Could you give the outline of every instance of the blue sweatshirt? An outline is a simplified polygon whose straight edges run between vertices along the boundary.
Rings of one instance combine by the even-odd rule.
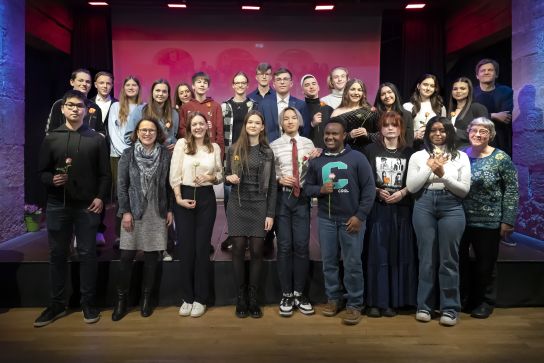
[[[310,160],[304,188],[306,195],[318,198],[318,217],[329,219],[329,195],[330,195],[330,219],[340,221],[344,223],[351,217],[355,215],[360,221],[365,221],[370,213],[376,194],[375,183],[372,170],[369,163],[363,154],[353,150],[346,144],[345,149],[337,155],[331,155],[324,151],[320,157]],[[331,173],[335,174],[334,183],[334,189],[333,194],[321,194],[320,189],[322,185],[328,181]]]

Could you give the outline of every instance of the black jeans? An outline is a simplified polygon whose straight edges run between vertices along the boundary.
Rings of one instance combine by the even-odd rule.
[[[498,256],[500,239],[500,229],[492,229],[467,226],[461,240],[459,253],[460,259],[460,279],[462,299],[468,301],[470,305],[476,307],[482,303],[485,302],[493,306],[495,305],[497,293],[496,278],[497,273],[496,264]],[[470,266],[469,247],[472,246],[475,258],[474,271],[471,271]]]
[[[178,239],[181,264],[181,281],[182,299],[186,302],[191,304],[195,301],[207,305],[210,291],[210,275],[211,265],[209,257],[211,240],[217,209],[215,194],[212,186],[197,187],[195,192],[195,188],[181,185],[182,199],[196,199],[196,207],[192,209],[187,209],[176,204],[174,206],[174,214]]]
[[[50,254],[50,267],[51,299],[52,303],[65,305],[65,288],[67,272],[67,262],[73,233],[77,240],[77,249],[80,265],[80,288],[82,305],[93,304],[96,291],[97,261],[96,250],[96,235],[98,226],[100,222],[100,215],[89,211],[85,208],[78,208],[64,207],[63,202],[51,201],[47,203],[47,225]]]

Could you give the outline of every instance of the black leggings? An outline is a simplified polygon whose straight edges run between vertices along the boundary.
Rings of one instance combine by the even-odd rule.
[[[118,289],[124,292],[128,292],[130,285],[131,277],[132,273],[133,261],[137,252],[136,250],[121,250],[120,263],[120,274],[119,278]],[[144,291],[151,291],[153,288],[159,256],[159,251],[151,251],[149,252],[144,252],[144,265],[142,287]]]
[[[232,242],[232,259],[235,279],[238,289],[246,285],[245,260],[246,245],[249,243],[250,255],[250,268],[249,285],[257,287],[259,284],[263,261],[264,238],[258,237],[231,236],[230,239]]]

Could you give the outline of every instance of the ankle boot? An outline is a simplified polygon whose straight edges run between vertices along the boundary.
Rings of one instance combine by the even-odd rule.
[[[152,314],[151,297],[151,290],[144,290],[142,294],[141,311],[141,316],[144,317],[148,317]]]
[[[114,309],[112,315],[112,321],[118,321],[122,319],[127,313],[128,311],[127,303],[128,297],[128,292],[120,289],[118,291],[116,305],[115,303]]]
[[[257,288],[254,286],[249,286],[248,293],[249,308],[248,306],[249,313],[252,318],[261,318],[263,314],[258,304],[257,299]]]
[[[239,288],[238,292],[236,308],[236,312],[235,313],[238,318],[245,318],[249,316],[248,306],[247,295],[247,287],[244,285]]]

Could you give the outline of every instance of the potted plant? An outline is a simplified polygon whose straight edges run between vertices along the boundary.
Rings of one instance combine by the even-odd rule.
[[[40,218],[42,213],[42,209],[38,206],[33,204],[24,204],[24,218],[26,227],[28,232],[36,232],[40,230]]]

